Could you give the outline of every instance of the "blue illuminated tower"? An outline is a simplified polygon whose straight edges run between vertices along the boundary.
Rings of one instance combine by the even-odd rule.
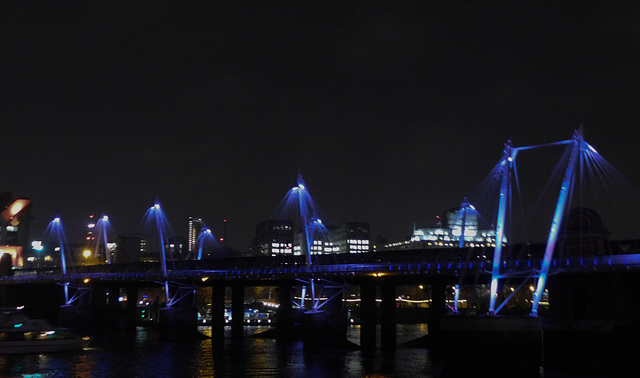
[[[60,217],[56,216],[48,225],[45,231],[45,239],[52,239],[56,242],[57,248],[59,248],[60,253],[61,265],[63,277],[67,276],[68,260],[71,256],[68,256],[68,245],[64,231],[61,219]],[[82,295],[89,291],[85,288],[76,286],[67,281],[63,283],[65,298],[65,305],[70,305]],[[72,296],[70,296],[70,288],[75,288],[76,290]]]
[[[146,236],[151,239],[155,238],[158,244],[160,257],[160,262],[164,283],[164,287],[166,303],[166,307],[169,308],[195,292],[195,288],[191,286],[182,284],[179,282],[170,282],[168,269],[167,258],[168,253],[167,248],[170,244],[172,231],[166,215],[157,197],[155,202],[147,211],[144,218]],[[174,288],[173,292],[170,290],[172,286]],[[147,240],[150,242],[154,240]]]
[[[566,166],[552,222],[550,228],[540,271],[536,275],[538,279],[533,297],[531,315],[537,317],[540,300],[544,291],[548,274],[564,216],[567,210],[574,186],[578,161],[590,159],[597,155],[596,150],[585,141],[580,130],[576,130],[572,139],[553,143],[516,148],[512,147],[510,142],[507,142],[502,158],[494,170],[501,181],[498,211],[496,222],[496,242],[492,266],[492,275],[490,293],[490,301],[489,314],[496,314],[506,303],[508,299],[497,307],[497,303],[499,284],[499,280],[504,277],[499,270],[502,264],[502,251],[505,232],[505,224],[507,209],[511,201],[511,172],[516,172],[516,155],[521,151],[544,147],[560,145],[569,145],[569,161]]]
[[[164,281],[166,300],[167,306],[171,306],[169,287],[167,263],[166,251],[166,247],[169,243],[170,232],[170,228],[169,224],[158,199],[156,198],[155,203],[146,211],[144,219],[146,236],[153,238],[154,235],[159,245],[160,261],[162,272],[165,279]]]
[[[203,254],[205,247],[213,248],[217,247],[217,241],[210,228],[207,227],[206,224],[203,224],[199,233],[196,239],[195,245],[196,245],[198,251],[196,259],[198,260],[202,260]]]
[[[312,264],[312,258],[314,241],[319,241],[323,243],[326,239],[328,232],[322,221],[318,216],[316,204],[311,196],[304,180],[299,171],[297,178],[297,185],[289,190],[279,205],[274,214],[273,219],[290,220],[295,228],[296,224],[301,229],[302,235],[302,239],[300,247],[300,254],[305,256],[307,264]]]
[[[103,260],[110,264],[112,263],[111,254],[109,247],[108,236],[111,230],[109,218],[107,215],[103,215],[103,216],[99,218],[94,227],[96,235],[95,238],[95,252],[96,256],[99,256],[99,251],[104,250],[104,256]]]
[[[492,268],[492,276],[490,290],[490,302],[489,313],[494,315],[498,292],[498,282],[500,278],[500,268],[502,256],[502,251],[505,229],[505,219],[507,206],[511,192],[510,187],[510,174],[513,168],[515,151],[511,148],[511,142],[507,140],[502,158],[498,164],[497,170],[501,178],[500,194],[498,212],[496,224],[496,237]]]
[[[567,209],[567,201],[573,189],[575,180],[575,169],[577,161],[583,153],[595,152],[595,150],[585,142],[581,132],[576,130],[573,137],[569,142],[571,145],[571,152],[562,183],[547,242],[536,289],[534,293],[531,315],[537,315],[540,301],[545,288],[546,280],[558,237],[558,233],[561,227],[564,215]]]
[[[470,215],[475,213],[477,216],[477,212],[474,207],[470,203],[467,196],[465,196],[463,201],[457,214],[458,221],[460,224],[460,233],[458,247],[461,249],[465,247],[465,236],[467,232],[467,227],[468,219]],[[459,299],[460,289],[460,282],[454,286],[454,312],[458,312]],[[462,280],[462,275],[459,279]]]
[[[298,172],[297,181],[297,185],[289,190],[281,202],[276,212],[279,213],[273,218],[286,219],[291,219],[298,218],[300,227],[302,232],[301,254],[304,254],[307,265],[313,265],[312,252],[314,241],[318,240],[322,242],[326,239],[327,234],[327,230],[320,218],[318,217],[318,213],[315,203],[310,195],[306,184],[300,172]],[[310,312],[318,312],[327,303],[342,293],[342,286],[325,280],[310,279],[302,289],[301,302],[297,305],[302,308],[305,307],[306,288],[309,287],[311,291],[312,303]],[[321,302],[322,293],[326,289],[333,290],[327,299]]]

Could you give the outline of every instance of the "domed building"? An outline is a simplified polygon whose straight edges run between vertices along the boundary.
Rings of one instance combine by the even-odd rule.
[[[608,239],[609,232],[605,229],[601,216],[595,211],[591,209],[583,207],[578,207],[570,210],[565,223],[559,235],[562,254],[567,257],[576,256],[593,256],[610,254]]]

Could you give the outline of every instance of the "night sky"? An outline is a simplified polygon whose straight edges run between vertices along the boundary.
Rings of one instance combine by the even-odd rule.
[[[31,239],[37,239],[58,212],[72,241],[77,241],[89,214],[108,214],[117,233],[135,232],[147,208],[159,197],[176,234],[186,236],[187,216],[201,216],[217,236],[222,236],[222,219],[228,219],[228,245],[243,251],[247,247],[258,222],[268,219],[301,171],[326,225],[360,220],[370,223],[373,235],[395,240],[411,235],[413,225],[432,226],[436,215],[460,203],[466,191],[474,191],[498,160],[508,137],[518,146],[568,139],[582,123],[587,141],[632,182],[640,183],[640,7],[631,2],[490,2],[212,1],[6,1],[0,2],[0,111],[1,139],[0,190],[33,199]]]

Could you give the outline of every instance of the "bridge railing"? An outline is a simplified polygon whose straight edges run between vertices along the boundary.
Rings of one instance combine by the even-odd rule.
[[[482,248],[468,248],[464,249],[400,251],[391,251],[362,254],[339,254],[318,256],[317,264],[307,265],[304,256],[266,256],[184,261],[174,269],[168,270],[171,276],[195,276],[207,274],[214,274],[223,277],[239,276],[248,277],[255,275],[256,277],[286,275],[324,273],[330,274],[367,273],[447,274],[456,276],[489,274],[491,270],[491,255],[487,256]],[[80,278],[89,276],[100,279],[162,279],[162,273],[158,263],[149,263],[137,262],[128,264],[120,264],[81,266],[73,267],[65,277],[73,277]],[[636,254],[560,257],[552,260],[550,272],[640,268],[640,254]],[[533,256],[519,259],[504,260],[500,271],[506,276],[534,276],[539,272],[541,259]],[[60,268],[29,268],[14,269],[14,276],[0,277],[0,281],[28,280],[32,281],[45,280],[63,276]]]

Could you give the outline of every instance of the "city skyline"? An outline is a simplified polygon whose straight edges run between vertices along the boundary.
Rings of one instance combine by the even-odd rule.
[[[81,233],[88,214],[108,214],[118,232],[135,231],[148,207],[159,197],[176,232],[185,235],[188,216],[203,218],[218,237],[225,218],[229,245],[241,250],[247,247],[259,222],[268,219],[284,195],[295,183],[300,168],[324,220],[334,225],[357,220],[371,224],[371,236],[397,240],[410,236],[414,222],[425,227],[479,186],[500,157],[507,138],[517,146],[567,140],[582,123],[586,139],[638,189],[640,157],[635,151],[639,139],[640,35],[637,4],[592,1],[579,4],[458,4],[341,2],[274,6],[269,4],[193,2],[189,4],[136,2],[102,4],[25,1],[0,5],[0,31],[3,36],[0,121],[4,131],[4,161],[0,168],[0,189],[33,200],[31,238],[35,238],[57,214],[63,219],[67,231]],[[522,176],[532,187],[544,181],[544,173],[523,169]],[[536,168],[551,159],[545,154],[523,158],[521,163]]]

